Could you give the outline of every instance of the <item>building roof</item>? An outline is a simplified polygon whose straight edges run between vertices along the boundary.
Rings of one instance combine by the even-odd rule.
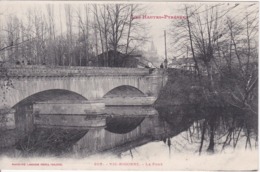
[[[148,64],[143,58],[142,55],[138,54],[124,54],[118,51],[114,52],[113,50],[109,50],[108,52],[105,52],[91,59],[91,60],[94,64],[94,66],[106,66],[106,63],[108,63],[108,67],[132,67],[134,68],[141,65],[142,66],[146,66],[146,62]],[[105,64],[105,60],[107,61]],[[106,58],[108,59],[105,59]]]

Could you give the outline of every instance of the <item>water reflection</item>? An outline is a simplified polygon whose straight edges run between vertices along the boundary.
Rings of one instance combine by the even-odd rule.
[[[110,132],[120,134],[124,134],[130,132],[139,126],[145,118],[146,117],[110,117],[108,118],[107,119],[107,125],[105,129]]]
[[[97,127],[93,124],[89,127],[80,128],[76,127],[71,127],[67,128],[63,126],[53,127],[34,126],[27,130],[27,135],[18,131],[25,126],[26,117],[31,117],[31,115],[25,115],[23,120],[18,121],[16,130],[2,132],[0,136],[2,141],[1,142],[5,141],[7,146],[1,148],[2,154],[7,154],[13,156],[17,156],[17,150],[20,156],[29,156],[33,155],[42,156],[50,155],[55,156],[78,156],[82,157],[103,152],[109,152],[121,156],[125,152],[130,151],[135,148],[154,141],[162,141],[168,146],[170,155],[172,147],[184,151],[188,150],[199,154],[207,152],[212,153],[222,151],[229,147],[236,148],[241,145],[245,148],[251,148],[257,145],[257,116],[253,116],[235,108],[209,108],[187,105],[182,106],[162,106],[154,108],[145,106],[131,107],[127,106],[115,107],[106,107],[105,124],[103,127]],[[99,116],[97,119],[103,120]]]
[[[158,107],[157,109],[160,115],[170,126],[171,130],[179,130],[178,133],[182,133],[182,144],[189,144],[186,148],[182,147],[183,150],[187,149],[187,147],[192,147],[192,151],[200,154],[204,152],[211,153],[224,151],[226,147],[227,148],[231,148],[231,146],[234,150],[237,146],[247,148],[252,148],[254,142],[255,147],[258,145],[257,140],[258,142],[257,121],[258,117],[251,114],[251,115],[239,109],[233,107],[219,108],[209,108],[201,107],[180,106],[176,107]]]
[[[88,130],[82,129],[68,129],[46,128],[35,128],[31,134],[27,136],[23,139],[18,141],[16,145],[16,149],[17,149],[23,153],[23,156],[29,156],[33,154],[38,155],[50,154],[57,155],[70,151],[71,147],[88,132]]]

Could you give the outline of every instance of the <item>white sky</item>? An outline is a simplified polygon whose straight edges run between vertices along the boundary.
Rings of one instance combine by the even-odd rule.
[[[49,3],[56,4],[54,8],[58,8],[60,4],[68,3],[73,4],[77,4],[79,5],[87,3],[94,3],[92,2],[77,1],[79,2],[71,1],[56,1],[52,2],[44,1],[37,1],[39,2],[33,1],[25,1],[21,2],[9,1],[0,1],[0,16],[4,14],[15,14],[19,16],[25,16],[26,12],[29,8],[34,9],[39,9],[44,8],[42,9],[46,10],[45,4]],[[169,26],[172,20],[182,20],[180,19],[138,19],[143,21],[144,22],[149,23],[150,29],[150,34],[158,51],[158,54],[163,57],[164,57],[164,30],[169,31]],[[177,9],[181,7],[184,3],[182,2],[152,2],[146,3],[148,2],[142,3],[148,6],[148,8],[147,15],[152,16],[165,16],[163,15],[175,16],[182,15]],[[97,3],[105,3],[103,2],[97,1],[99,2],[94,2]],[[167,38],[167,43],[171,42]],[[114,2],[104,2],[107,3],[116,3]],[[190,4],[195,4],[195,2],[191,2],[193,3],[187,3]],[[238,8],[237,12],[240,13],[239,8]],[[122,3],[128,3],[126,2],[119,2]],[[171,44],[167,44],[168,47]],[[140,3],[138,2],[133,2],[136,3]],[[222,3],[224,2],[220,2],[218,3]],[[235,3],[231,3],[229,4],[233,4]],[[59,13],[57,9],[57,13]],[[202,3],[205,4],[205,2]]]
[[[50,2],[27,2],[29,1],[23,2],[8,2],[4,1],[6,2],[0,2],[1,6],[0,7],[0,14],[5,14],[3,15],[10,14],[14,14],[18,16],[26,16],[28,9],[32,9],[37,11],[37,9],[42,9],[46,10],[45,4],[50,3]],[[141,22],[149,23],[150,29],[150,34],[158,51],[159,55],[164,56],[164,41],[163,37],[164,33],[164,30],[167,30],[167,27],[170,23],[171,19],[139,19],[143,21]],[[172,16],[177,15],[177,12],[175,12],[177,7],[177,3],[146,3],[148,7],[147,9],[148,9],[147,15],[152,16],[159,16],[168,15]],[[58,9],[59,4],[64,4],[64,2],[51,2],[53,4],[58,4],[53,8],[57,7]],[[78,4],[87,3],[85,2],[73,2],[73,5],[74,4]]]

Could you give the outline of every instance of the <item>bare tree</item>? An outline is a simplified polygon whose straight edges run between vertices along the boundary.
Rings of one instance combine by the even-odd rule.
[[[187,17],[185,21],[173,21],[174,28],[172,32],[172,40],[174,41],[175,51],[181,55],[187,52],[187,45],[190,52],[187,53],[193,58],[196,70],[200,74],[201,86],[206,90],[204,96],[206,101],[202,103],[212,105],[217,103],[236,108],[242,111],[244,115],[250,118],[256,119],[257,111],[257,97],[258,67],[257,63],[258,55],[258,40],[255,38],[258,33],[258,10],[254,4],[245,5],[233,4],[223,8],[225,4],[217,3],[219,4],[197,6],[193,5],[185,6],[182,10]],[[216,120],[210,118],[203,125],[199,152],[201,152],[205,138],[205,133],[209,132],[209,144],[207,151],[214,152],[216,124]],[[235,146],[240,135],[241,130],[234,130],[231,125],[223,146],[228,145],[232,139]],[[243,9],[247,8],[248,12],[242,13],[238,16],[234,15],[233,10],[238,8]],[[251,130],[246,127],[247,134],[247,145],[250,146]],[[237,139],[235,139],[234,132],[238,132]],[[220,100],[216,102],[216,99]]]

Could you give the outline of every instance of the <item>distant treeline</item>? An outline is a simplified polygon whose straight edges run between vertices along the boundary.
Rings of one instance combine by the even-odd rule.
[[[141,15],[145,14],[145,10],[144,6],[137,4],[83,4],[79,5],[67,4],[48,4],[46,5],[36,5],[26,10],[26,15],[22,15],[13,13],[8,13],[8,8],[1,13],[0,38],[0,57],[2,61],[19,64],[38,65],[84,66],[93,65],[93,58],[102,53],[103,66],[107,66],[116,62],[118,51],[127,56],[139,51],[136,47],[140,48],[144,45],[148,38],[147,27],[138,20],[134,20],[131,16],[136,15]],[[115,52],[113,59],[109,59],[108,54],[111,51]]]

